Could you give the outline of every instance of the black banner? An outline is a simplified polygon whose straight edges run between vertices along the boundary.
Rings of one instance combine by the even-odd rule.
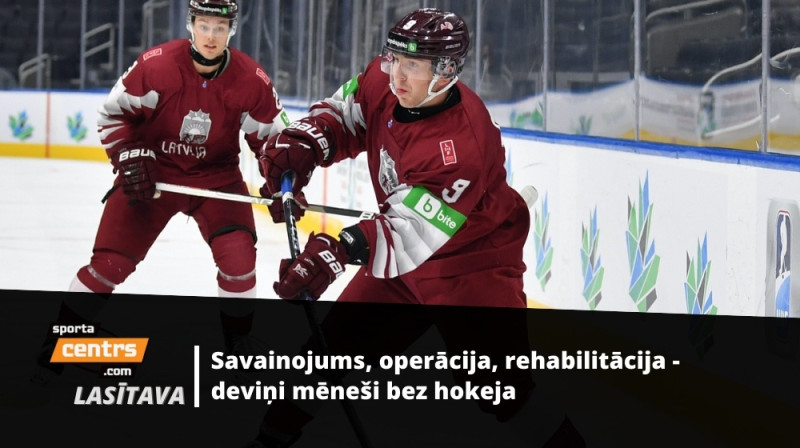
[[[113,295],[91,321],[59,319],[63,301],[79,311],[82,302],[95,303],[97,296],[67,293],[0,290],[0,340],[2,344],[0,395],[1,443],[6,446],[165,446],[242,447],[259,435],[265,420],[293,434],[301,428],[295,447],[360,447],[356,431],[363,431],[372,447],[523,447],[543,438],[538,427],[550,420],[561,426],[564,446],[621,446],[788,446],[797,443],[800,418],[800,320],[793,319],[547,310],[525,310],[313,302],[311,308],[278,300],[256,300],[252,329],[234,349],[225,343],[220,318],[220,302],[219,298]],[[56,356],[71,362],[49,363],[55,346]],[[40,357],[44,343],[49,342],[47,357]],[[562,426],[565,417],[576,430]],[[134,342],[146,338],[146,349]],[[322,341],[311,329],[321,329]]]

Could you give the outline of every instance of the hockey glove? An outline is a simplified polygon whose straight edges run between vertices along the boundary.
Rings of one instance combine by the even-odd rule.
[[[285,222],[285,217],[283,205],[280,194],[273,196],[273,200],[269,207],[270,214],[274,223],[280,223]],[[296,203],[292,209],[295,220],[299,220],[303,216],[308,205],[303,192],[299,192],[293,196]]]
[[[158,169],[156,159],[156,155],[153,150],[145,148],[137,148],[133,149],[124,149],[119,151],[112,159],[112,163],[118,173],[123,192],[133,200],[148,200],[153,198],[156,192],[155,185],[158,179]]]
[[[314,118],[306,117],[291,124],[280,133],[268,140],[258,153],[260,174],[267,180],[261,190],[262,196],[269,197],[281,192],[281,178],[284,173],[291,171],[295,173],[293,188],[295,194],[307,185],[314,168],[332,160],[333,152],[332,144],[327,135],[327,128],[320,128]]]
[[[345,247],[333,237],[324,233],[316,234],[312,233],[304,250],[294,261],[287,259],[281,261],[279,277],[279,281],[274,283],[273,287],[278,296],[284,299],[291,300],[300,299],[299,295],[303,291],[307,291],[314,300],[318,299],[321,295],[334,280],[344,273],[345,267],[348,257]]]

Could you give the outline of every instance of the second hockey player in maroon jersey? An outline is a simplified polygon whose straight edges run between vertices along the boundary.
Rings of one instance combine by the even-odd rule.
[[[256,151],[272,136],[284,129],[288,121],[272,82],[262,67],[244,53],[228,46],[237,29],[239,6],[235,0],[189,0],[186,24],[191,38],[174,40],[146,50],[118,80],[99,110],[98,129],[101,141],[117,176],[113,186],[104,199],[105,205],[88,265],[81,267],[69,287],[70,291],[95,294],[75,295],[61,305],[58,322],[90,322],[99,313],[109,295],[133,273],[170,220],[179,213],[192,217],[197,223],[200,235],[209,247],[217,268],[216,277],[219,297],[251,298],[256,296],[256,233],[252,207],[248,204],[167,193],[156,195],[156,182],[165,182],[241,194],[250,193],[239,168],[240,130],[251,150]],[[222,325],[229,350],[249,332],[252,321],[252,306],[242,306],[243,301],[221,300]],[[43,376],[49,371],[60,372],[64,365],[48,364],[48,339],[39,362]]]

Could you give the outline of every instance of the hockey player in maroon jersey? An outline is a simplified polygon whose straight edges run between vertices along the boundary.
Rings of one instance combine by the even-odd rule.
[[[316,167],[326,167],[365,151],[381,215],[346,228],[338,235],[312,234],[303,252],[294,261],[283,260],[274,290],[282,299],[296,299],[305,290],[316,300],[349,264],[361,266],[321,325],[332,355],[399,353],[435,324],[451,351],[514,348],[527,341],[526,324],[496,321],[473,324],[447,318],[449,313],[430,310],[419,317],[416,306],[395,308],[386,314],[373,307],[362,313],[337,302],[373,302],[418,305],[452,305],[500,308],[525,308],[523,246],[528,235],[530,216],[523,198],[506,183],[505,154],[499,127],[494,123],[481,99],[458,79],[469,48],[469,34],[465,23],[458,15],[436,9],[420,9],[406,16],[390,30],[381,56],[372,61],[363,72],[346,83],[332,96],[311,106],[309,116],[293,123],[269,141],[258,158],[266,182],[261,195],[278,195],[283,173],[295,173],[294,193],[300,192]],[[495,406],[485,402],[478,403],[483,410],[519,429],[531,446],[581,446],[583,442],[554,401],[546,399],[527,375],[506,371],[503,384],[514,384],[521,399]],[[267,411],[258,436],[251,446],[283,447],[296,440],[320,403],[275,401]],[[496,378],[490,375],[476,380],[493,385]],[[312,340],[301,350],[316,350]],[[458,372],[453,372],[459,382],[466,378]]]
[[[275,291],[283,298],[293,298],[310,286],[312,295],[318,297],[346,264],[364,265],[338,301],[383,301],[407,303],[526,307],[526,299],[522,289],[523,261],[521,252],[529,230],[529,212],[521,196],[506,183],[505,154],[499,130],[479,97],[458,80],[470,42],[465,28],[450,28],[464,23],[443,13],[421,12],[411,27],[395,26],[389,34],[382,56],[369,64],[364,72],[346,83],[331,97],[312,105],[309,116],[296,122],[270,141],[261,156],[262,171],[267,180],[261,194],[273,195],[280,192],[280,175],[289,170],[296,172],[295,193],[308,183],[310,171],[366,152],[374,190],[382,214],[376,219],[363,221],[342,231],[338,238],[322,234],[314,235],[302,256],[289,268],[283,270]],[[326,263],[318,254],[327,249],[336,259]],[[311,274],[302,278],[294,267],[305,266]]]
[[[99,298],[81,298],[84,304],[62,304],[59,321],[91,320],[102,307],[106,297],[134,271],[171,218],[180,212],[191,217],[197,222],[202,237],[210,247],[216,267],[219,297],[253,298],[256,293],[256,238],[254,217],[251,205],[216,199],[204,199],[171,193],[156,194],[155,182],[166,182],[241,194],[249,193],[239,167],[240,129],[250,148],[255,151],[287,125],[288,121],[276,91],[265,70],[246,54],[227,45],[237,30],[239,7],[235,0],[190,0],[186,22],[191,39],[178,39],[146,50],[120,78],[99,110],[98,133],[117,176],[113,186],[104,199],[105,204],[89,264],[79,269],[69,291],[97,293]],[[227,336],[235,337],[248,331],[252,312],[237,301],[222,301],[222,323]]]

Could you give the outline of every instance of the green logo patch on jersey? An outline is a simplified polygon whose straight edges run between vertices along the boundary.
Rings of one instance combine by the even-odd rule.
[[[420,186],[414,186],[406,197],[403,202],[408,208],[414,211],[430,223],[450,237],[454,235],[459,228],[463,225],[466,220],[465,216],[442,201],[425,188]]]
[[[280,114],[280,118],[284,124],[284,126],[288,127],[290,123],[288,116],[285,111],[282,111]]]
[[[358,82],[357,77],[353,77],[353,78],[342,85],[343,94],[343,98],[347,98],[350,95],[355,93],[358,89]]]

